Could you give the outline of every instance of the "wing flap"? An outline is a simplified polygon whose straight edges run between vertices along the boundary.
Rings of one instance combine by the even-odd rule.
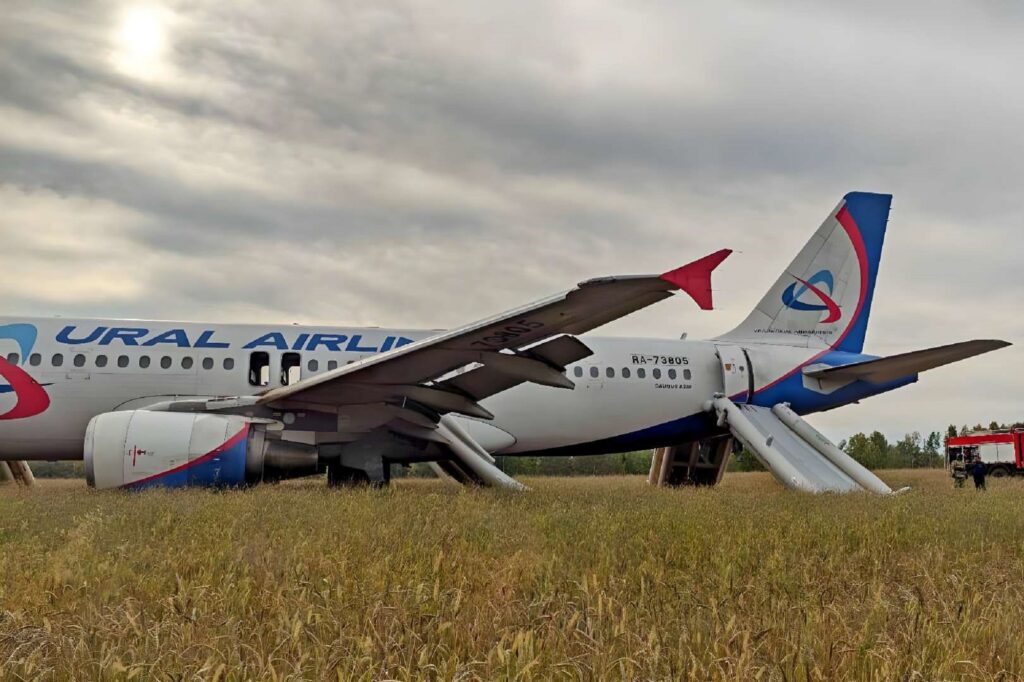
[[[561,336],[527,349],[522,353],[542,360],[551,365],[563,369],[573,363],[591,356],[594,352],[581,341],[571,336]]]
[[[550,372],[557,374],[565,383],[548,383],[529,371],[517,373],[515,364],[499,367],[489,363],[487,358],[482,358],[483,366],[472,369],[437,383],[440,387],[450,388],[480,400],[496,394],[528,381],[554,386],[573,388],[573,383],[561,373],[567,365],[592,355],[592,351],[580,341],[571,336],[562,336],[532,347],[524,351],[519,355],[487,354],[493,357],[500,357],[543,364]]]
[[[392,384],[384,385],[347,382],[339,386],[325,386],[301,395],[301,402],[306,405],[336,406],[363,405],[377,403],[386,403],[405,407],[407,401],[412,401],[440,414],[451,412],[492,420],[493,415],[470,397],[441,387],[415,384]]]

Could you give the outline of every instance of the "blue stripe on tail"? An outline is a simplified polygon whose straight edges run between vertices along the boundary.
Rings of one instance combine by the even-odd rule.
[[[892,195],[857,192],[851,192],[844,197],[845,207],[855,223],[862,240],[867,263],[867,287],[866,294],[858,316],[853,322],[848,332],[835,350],[853,353],[859,353],[863,350],[868,321],[870,313],[892,198]]]

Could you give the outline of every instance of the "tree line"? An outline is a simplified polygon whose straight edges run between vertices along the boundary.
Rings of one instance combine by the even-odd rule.
[[[879,431],[855,434],[839,442],[838,447],[869,469],[912,468],[932,468],[944,466],[944,447],[945,437],[961,435],[976,431],[1024,428],[1024,421],[1011,424],[1001,424],[993,420],[987,427],[977,423],[974,427],[949,425],[944,434],[935,430],[925,436],[915,431],[891,442]],[[496,460],[499,467],[512,476],[583,476],[648,474],[652,451],[639,451],[606,455],[571,457],[528,457],[498,456]],[[82,462],[32,462],[31,466],[36,478],[78,478],[84,475]],[[750,471],[763,469],[754,454],[742,449],[732,457],[729,467],[730,471]],[[427,465],[415,465],[411,468],[393,467],[393,476],[434,476]]]
[[[837,446],[868,469],[937,468],[944,466],[944,440],[939,432],[933,431],[925,438],[918,432],[911,433],[898,440],[890,442],[880,431],[875,431],[870,434],[858,433],[839,442]],[[739,471],[752,471],[764,469],[752,453],[745,449],[735,455],[730,465],[730,470]]]

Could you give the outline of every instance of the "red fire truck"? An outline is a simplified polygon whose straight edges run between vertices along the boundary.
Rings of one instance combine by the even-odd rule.
[[[947,469],[956,460],[962,458],[968,465],[978,457],[987,465],[989,476],[1000,477],[1024,473],[1024,427],[1007,431],[982,431],[960,436],[946,438],[946,461]]]

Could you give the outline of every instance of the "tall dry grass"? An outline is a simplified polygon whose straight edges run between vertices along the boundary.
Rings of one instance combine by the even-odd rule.
[[[731,474],[720,489],[655,490],[636,478],[530,480],[534,492],[519,495],[487,490],[454,491],[431,481],[405,481],[386,491],[330,491],[312,483],[219,493],[206,491],[92,492],[81,486],[44,485],[35,490],[0,489],[0,679],[581,679],[924,679],[1022,679],[1024,665],[1024,482],[996,481],[987,494],[953,490],[942,472],[890,472],[889,480],[916,488],[898,499],[784,493],[764,474]]]

